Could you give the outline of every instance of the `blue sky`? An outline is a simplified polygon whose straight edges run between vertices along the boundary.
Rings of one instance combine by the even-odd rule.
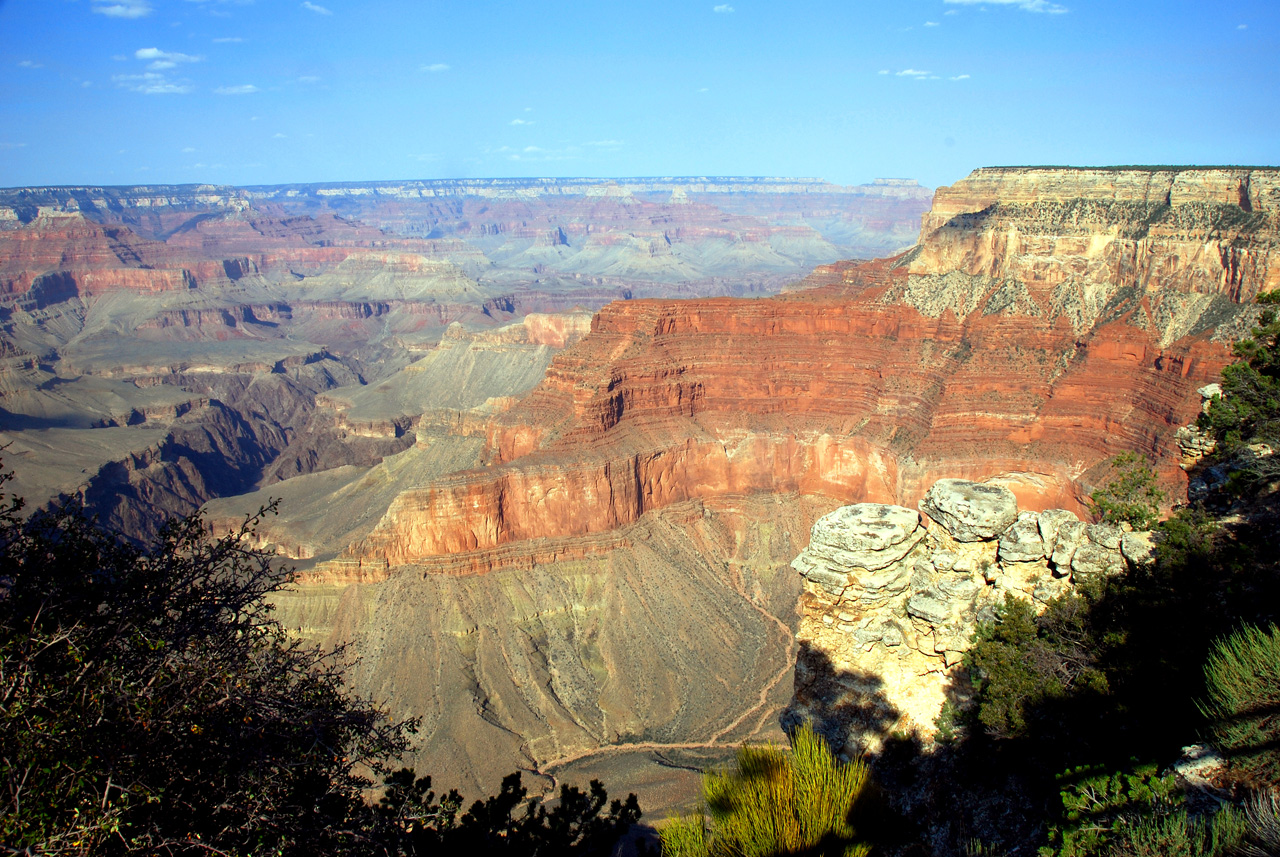
[[[1005,164],[1280,163],[1280,3],[1270,0],[1172,2],[1100,0],[876,0],[692,0],[519,2],[296,0],[0,0],[0,186],[209,182],[239,184],[414,178],[536,176],[757,175],[818,177],[846,184],[899,175],[931,185],[950,183],[977,166]]]

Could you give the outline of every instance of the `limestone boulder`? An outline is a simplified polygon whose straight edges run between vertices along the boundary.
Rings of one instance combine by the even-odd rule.
[[[864,606],[875,606],[906,591],[912,578],[912,568],[908,563],[898,562],[884,569],[873,572],[868,572],[861,569],[853,569],[846,573],[842,601],[855,602]]]
[[[1133,567],[1140,567],[1155,561],[1155,545],[1151,531],[1136,531],[1123,534],[1121,541],[1121,554]]]
[[[1070,573],[1072,559],[1079,548],[1087,542],[1087,530],[1085,524],[1077,520],[1063,522],[1057,529],[1054,545],[1050,558],[1051,562],[1060,576],[1065,576]]]
[[[1117,574],[1125,571],[1125,562],[1118,549],[1112,549],[1087,541],[1076,549],[1071,560],[1071,569],[1073,578],[1078,578]]]
[[[1119,526],[1103,523],[1088,524],[1086,529],[1089,540],[1098,545],[1113,550],[1119,550],[1124,532]]]
[[[858,567],[872,571],[882,569],[905,557],[925,535],[917,512],[904,507],[873,503],[861,503],[842,507],[820,518],[812,528],[810,544],[805,553],[812,555],[814,562],[825,562],[844,568]]]
[[[1039,516],[1031,511],[1019,514],[1014,524],[1000,536],[999,542],[998,557],[1001,563],[1012,562],[1033,562],[1046,557],[1045,542],[1040,530]]]
[[[956,479],[942,479],[932,486],[921,501],[920,508],[959,542],[975,542],[996,538],[1013,524],[1018,514],[1016,497],[1008,488]]]
[[[937,593],[927,592],[921,592],[913,595],[907,600],[906,609],[908,614],[934,626],[943,625],[952,618],[952,606],[944,597]]]
[[[1046,556],[1052,556],[1057,542],[1058,533],[1062,525],[1069,522],[1079,523],[1079,520],[1075,514],[1065,509],[1052,509],[1041,512],[1038,517],[1040,533],[1045,545]]]
[[[834,595],[841,595],[852,586],[856,597],[874,596],[886,590],[901,591],[909,579],[910,567],[896,568],[896,564],[910,553],[926,534],[917,512],[904,507],[870,503],[863,503],[840,508],[820,518],[813,526],[809,546],[790,564],[802,575]]]

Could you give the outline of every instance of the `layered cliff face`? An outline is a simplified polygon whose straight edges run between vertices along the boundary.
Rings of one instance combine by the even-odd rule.
[[[1280,285],[1280,268],[1275,255],[1280,212],[1280,175],[1274,170],[1225,169],[1107,170],[993,168],[980,170],[953,187],[939,189],[932,209],[923,219],[921,248],[909,264],[913,278],[891,297],[934,317],[949,307],[963,315],[998,286],[994,299],[1021,314],[1067,318],[1077,334],[1091,329],[1101,321],[1134,310],[1127,323],[1151,331],[1161,348],[1187,335],[1206,332],[1223,323],[1231,305]]]
[[[207,303],[202,279],[140,329],[128,360],[106,355],[100,331],[120,330],[139,308],[130,293],[77,297],[47,308],[13,304],[23,320],[6,401],[38,402],[50,427],[68,390],[39,352],[104,373],[75,379],[101,410],[126,415],[107,431],[123,431],[133,412],[114,405],[126,380],[140,390],[162,385],[153,349],[190,341],[201,348],[198,366],[183,364],[182,396],[152,394],[139,413],[165,425],[182,408],[217,408],[238,386],[189,380],[228,373],[279,391],[292,373],[305,376],[311,424],[293,433],[246,395],[240,417],[265,431],[249,493],[215,503],[213,519],[227,523],[268,496],[285,496],[284,514],[263,526],[262,542],[303,563],[302,587],[279,610],[311,639],[349,641],[362,659],[357,685],[430,722],[420,767],[491,788],[517,764],[552,773],[598,747],[627,744],[642,752],[715,749],[776,727],[795,661],[794,632],[811,642],[858,625],[811,591],[803,622],[797,609],[801,578],[786,565],[805,547],[813,520],[841,504],[873,502],[912,508],[944,476],[1009,488],[1023,513],[1062,508],[1075,514],[1109,458],[1127,449],[1151,456],[1171,494],[1184,486],[1172,434],[1198,411],[1197,389],[1215,378],[1229,354],[1227,340],[1249,325],[1248,298],[1277,283],[1277,171],[986,169],[938,193],[914,250],[884,261],[832,263],[776,298],[625,299],[603,307],[583,332],[584,312],[527,317],[521,331],[479,330],[539,308],[563,310],[616,296],[750,291],[749,283],[702,277],[722,251],[730,273],[752,258],[763,283],[779,258],[803,259],[819,243],[796,219],[829,244],[892,221],[904,196],[884,191],[882,208],[842,220],[834,193],[775,199],[768,229],[744,219],[755,199],[739,188],[647,185],[531,188],[517,182],[460,190],[409,184],[246,191],[238,203],[261,234],[312,235],[283,268],[242,252],[221,268],[238,300]],[[165,246],[241,248],[198,237],[206,220],[174,233],[180,217],[118,201],[113,216]],[[438,294],[415,279],[459,244],[480,249],[497,270],[475,272],[462,254],[449,263]],[[947,549],[931,535],[931,576],[903,599],[978,582],[945,575],[933,555]],[[942,670],[952,650],[921,631],[909,648]],[[153,461],[137,455],[123,482],[141,494]],[[178,463],[163,471],[174,496],[197,484]],[[345,229],[364,236],[340,254],[319,233]],[[386,248],[350,216],[380,224]],[[342,347],[299,349],[297,336]],[[558,219],[548,198],[573,197]],[[704,278],[668,286],[678,270]]]
[[[211,497],[258,488],[272,480],[340,466],[373,466],[369,437],[403,436],[410,422],[448,423],[443,411],[498,410],[538,381],[552,353],[577,340],[585,314],[611,300],[651,295],[769,292],[819,262],[902,242],[903,231],[924,207],[920,187],[841,188],[817,181],[668,179],[621,184],[607,180],[430,182],[242,189],[208,186],[21,188],[0,191],[0,431],[28,461],[20,486],[33,502],[124,479],[168,487],[127,493],[134,508],[118,519],[134,526],[165,513],[187,513]],[[209,452],[176,483],[153,466],[168,408],[182,407],[184,427],[210,421]],[[532,326],[507,342],[457,348],[451,325],[486,334],[528,317]],[[275,406],[278,376],[308,365],[315,379],[289,390],[289,407]],[[865,227],[822,235],[837,208]],[[810,226],[804,212],[814,207],[791,196],[826,199]],[[223,406],[230,407],[248,426],[226,422]],[[74,447],[69,461],[46,450]],[[289,424],[276,424],[272,412],[291,414]],[[223,480],[219,471],[244,473],[244,479]],[[363,451],[342,452],[346,437]],[[717,206],[715,199],[733,200],[733,211]],[[183,403],[207,398],[194,412]],[[468,452],[456,467],[476,463]]]
[[[1173,434],[1199,410],[1198,388],[1214,378],[1229,356],[1227,341],[1251,322],[1247,299],[1275,283],[1278,202],[1268,189],[1276,172],[988,170],[940,191],[914,251],[885,261],[828,265],[782,296],[762,299],[640,300],[611,304],[595,315],[588,336],[553,358],[540,385],[520,401],[497,410],[475,436],[480,468],[436,476],[396,495],[382,518],[338,558],[312,567],[304,591],[330,592],[352,582],[365,599],[419,579],[433,586],[481,587],[492,575],[514,580],[566,566],[591,567],[606,578],[648,549],[633,533],[692,504],[752,503],[767,517],[805,497],[814,513],[841,503],[874,502],[913,508],[942,477],[977,480],[1009,490],[1023,513],[1076,514],[1113,455],[1131,449],[1151,457],[1171,494],[1185,486]],[[382,609],[311,622],[312,633],[349,638],[360,651],[383,652]],[[520,737],[544,730],[511,714],[495,689],[456,703]],[[844,631],[821,622],[842,612],[813,594],[798,631],[810,644]],[[396,661],[369,668],[454,676],[448,657],[400,652]],[[951,650],[915,635],[921,670],[946,670]],[[1041,571],[1018,578],[1029,595],[1057,581],[1047,554]],[[706,744],[705,733],[662,726],[662,744]],[[902,589],[904,599],[958,582],[935,567],[918,591]],[[527,760],[553,768],[556,754],[529,740],[519,750]],[[938,693],[901,702],[925,726]],[[685,646],[703,646],[696,615],[684,625]],[[599,658],[597,640],[581,636],[574,657]],[[577,746],[619,741],[588,730],[577,732]],[[789,627],[798,621],[790,604],[772,615]],[[716,559],[720,579],[733,579],[733,563]],[[936,538],[927,545],[930,557],[946,550]],[[700,694],[696,681],[671,692]],[[674,563],[705,561],[693,551]],[[567,597],[558,610],[581,610]]]

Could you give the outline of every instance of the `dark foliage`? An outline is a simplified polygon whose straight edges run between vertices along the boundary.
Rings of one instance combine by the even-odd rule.
[[[159,853],[199,853],[213,851],[313,853],[334,848],[343,838],[343,823],[361,803],[362,766],[406,749],[406,725],[393,723],[381,709],[346,692],[337,657],[299,645],[270,617],[266,597],[286,585],[290,575],[243,542],[264,509],[238,532],[211,540],[198,516],[169,523],[150,547],[138,549],[96,527],[74,508],[39,513],[20,523],[15,502],[0,517],[0,560],[4,590],[0,603],[0,764],[7,787],[0,810],[0,836],[9,849],[107,854],[143,850]]]
[[[1238,360],[1223,370],[1221,383],[1222,394],[1214,397],[1205,413],[1198,420],[1199,427],[1213,436],[1217,446],[1210,462],[1230,463],[1234,471],[1230,487],[1237,493],[1251,494],[1280,478],[1280,462],[1265,450],[1247,448],[1260,443],[1273,448],[1280,443],[1280,321],[1271,306],[1280,303],[1280,291],[1258,295],[1258,302],[1266,306],[1260,317],[1260,325],[1252,330],[1252,336],[1236,343],[1234,349]]]
[[[11,499],[0,512],[0,837],[0,854],[322,855],[511,854],[603,854],[640,815],[634,795],[608,806],[606,790],[594,781],[588,794],[566,786],[554,810],[526,798],[518,773],[506,779],[501,792],[456,818],[463,801],[454,791],[437,801],[428,780],[407,769],[387,775],[385,797],[377,807],[364,801],[370,774],[387,774],[386,762],[405,753],[414,723],[395,723],[381,708],[345,689],[341,654],[302,646],[272,618],[268,598],[289,584],[291,574],[245,540],[267,508],[248,518],[239,532],[212,539],[199,515],[168,523],[150,546],[137,547],[98,527],[73,506],[20,518],[21,501]]]
[[[1115,477],[1103,487],[1092,492],[1089,506],[1098,520],[1115,524],[1126,522],[1139,529],[1148,529],[1159,519],[1159,507],[1165,496],[1156,487],[1156,477],[1146,459],[1132,452],[1125,452],[1115,457],[1110,464]]]
[[[429,778],[415,778],[411,769],[402,769],[386,778],[387,791],[376,810],[378,854],[399,855],[511,855],[589,857],[609,855],[617,841],[641,816],[635,795],[609,802],[606,790],[598,780],[591,781],[588,793],[563,784],[556,807],[549,809],[537,799],[527,801],[519,772],[506,776],[498,794],[476,802],[458,819],[463,800],[455,790],[437,800]]]
[[[1273,624],[1268,631],[1247,625],[1215,645],[1205,666],[1206,694],[1202,709],[1210,721],[1214,739],[1223,750],[1231,755],[1240,774],[1262,786],[1280,783],[1280,629]]]

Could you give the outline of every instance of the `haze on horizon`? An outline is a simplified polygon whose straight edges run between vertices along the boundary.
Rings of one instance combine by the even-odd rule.
[[[0,185],[208,183],[244,184],[466,177],[727,175],[818,177],[848,185],[899,175],[930,185],[949,184],[978,166],[1001,164],[1263,164],[1279,162],[1280,92],[1274,84],[1280,47],[1280,6],[1260,0],[1215,3],[1081,0],[913,0],[892,4],[822,0],[782,3],[757,0],[527,3],[321,0],[0,0]]]

